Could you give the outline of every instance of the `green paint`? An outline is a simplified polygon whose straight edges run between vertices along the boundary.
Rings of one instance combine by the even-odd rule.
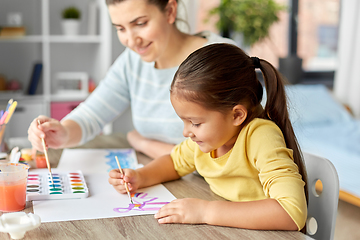
[[[83,191],[75,191],[72,193],[86,193]]]

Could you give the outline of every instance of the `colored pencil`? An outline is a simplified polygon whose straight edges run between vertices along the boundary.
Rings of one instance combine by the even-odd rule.
[[[17,106],[17,101],[13,101],[11,105],[10,106],[7,111],[8,113],[4,122],[6,125],[9,122]]]
[[[130,194],[130,192],[128,188],[127,182],[124,181],[126,190],[130,200],[132,204],[134,204]],[[120,164],[118,160],[117,156],[115,156],[117,163],[119,169],[121,174],[123,174],[123,176],[125,176],[123,172]]]
[[[0,120],[0,125],[4,124],[5,122],[6,117],[7,119],[8,111],[5,111],[3,115]]]
[[[8,110],[12,104],[13,103],[13,99],[10,99],[8,102],[6,109],[7,112]]]
[[[51,167],[49,161],[47,152],[45,143],[44,138],[41,138],[42,143],[44,151],[46,161],[48,170],[50,174],[51,179],[53,187],[54,188],[55,188],[52,174],[51,169]],[[41,124],[39,118],[37,121],[39,125]]]

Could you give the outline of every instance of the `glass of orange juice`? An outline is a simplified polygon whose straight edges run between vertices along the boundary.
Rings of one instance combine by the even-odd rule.
[[[0,211],[5,212],[13,212],[20,211],[24,209],[26,204],[26,193],[27,179],[29,166],[19,163],[0,163]]]

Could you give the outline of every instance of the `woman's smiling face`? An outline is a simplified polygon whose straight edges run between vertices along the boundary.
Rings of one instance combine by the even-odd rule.
[[[168,4],[168,7],[162,12],[157,5],[149,4],[147,0],[126,0],[119,3],[109,5],[108,8],[111,20],[117,31],[118,37],[121,43],[135,52],[139,54],[144,61],[149,62],[157,61],[161,58],[169,44],[170,34],[174,26],[174,22],[176,17],[176,8],[174,9],[174,4]]]

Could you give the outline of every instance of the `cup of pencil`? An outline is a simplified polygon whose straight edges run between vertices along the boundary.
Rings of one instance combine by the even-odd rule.
[[[6,152],[6,146],[4,140],[4,136],[6,125],[7,124],[1,124],[0,127],[0,152]]]
[[[7,147],[4,141],[4,134],[7,123],[9,122],[17,106],[17,101],[13,101],[13,99],[10,99],[5,110],[1,110],[0,113],[0,152],[5,152],[7,151]]]

